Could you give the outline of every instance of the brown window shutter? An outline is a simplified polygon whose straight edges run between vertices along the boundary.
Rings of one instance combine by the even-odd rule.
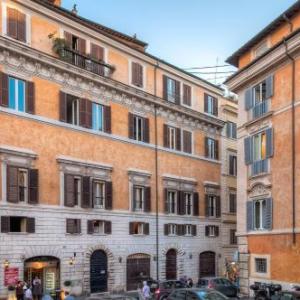
[[[184,232],[183,226],[185,225],[177,224],[176,228],[177,234],[177,235],[181,236],[185,233]]]
[[[78,52],[83,55],[87,54],[86,53],[86,41],[84,39],[80,38],[79,37],[77,41],[78,45]]]
[[[18,17],[17,24],[17,39],[23,42],[26,42],[26,15],[24,13],[18,12],[17,17]]]
[[[165,75],[163,75],[163,98],[164,100],[168,100],[168,97],[167,84],[168,77]]]
[[[128,136],[130,139],[134,139],[134,116],[133,114],[129,112],[128,115]]]
[[[187,231],[186,227],[188,226],[185,224],[184,224],[180,226],[182,227],[181,231],[182,229],[182,234],[180,235],[186,235]]]
[[[39,192],[39,174],[38,169],[31,169],[28,171],[29,177],[29,192],[28,203],[32,204],[36,204],[40,201],[38,201],[39,195],[38,190]]]
[[[195,236],[197,235],[197,226],[196,225],[192,225],[192,235]]]
[[[191,87],[185,84],[183,86],[183,103],[186,105],[191,106]]]
[[[29,233],[35,233],[35,218],[27,218],[26,221],[26,232]]]
[[[206,194],[205,197],[205,216],[208,217],[209,215],[209,195]]]
[[[76,227],[76,233],[79,233],[77,234],[81,233],[81,220],[77,219],[75,223]]]
[[[151,188],[149,187],[145,187],[144,190],[144,200],[145,198],[144,207],[144,212],[151,212]]]
[[[204,94],[204,112],[208,112],[208,95],[206,94]]]
[[[178,105],[180,105],[180,83],[179,81],[175,81],[175,103]]]
[[[219,158],[219,141],[217,140],[215,140],[215,159],[218,160]]]
[[[19,195],[18,178],[18,168],[16,167],[8,166],[7,169],[7,202],[14,203],[18,203],[19,199]]]
[[[183,151],[187,153],[192,153],[192,133],[188,131],[184,130],[183,131]]]
[[[195,216],[199,216],[199,193],[195,192],[193,195],[193,215]]]
[[[139,87],[143,87],[144,84],[143,79],[143,66],[139,64],[138,65],[138,85]]]
[[[85,175],[82,179],[82,188],[83,192],[82,195],[81,207],[84,208],[91,208],[92,206],[91,188],[91,182],[90,177],[86,176]]]
[[[113,193],[112,182],[106,182],[105,185],[105,209],[112,210],[113,206]]]
[[[167,235],[165,236],[169,235],[169,224],[164,224],[164,235]]]
[[[137,63],[133,62],[132,61],[131,67],[131,71],[132,75],[131,73],[132,76],[131,81],[133,85],[138,85],[138,68]]]
[[[220,196],[217,196],[216,199],[216,217],[219,218],[221,217],[221,201]]]
[[[169,213],[168,198],[168,190],[166,187],[164,190],[164,203],[165,213],[167,214]]]
[[[149,124],[149,120],[150,119],[146,118],[144,120],[144,141],[145,143],[149,143],[150,141],[150,135]]]
[[[8,88],[8,84],[9,80],[8,79],[8,75],[1,72],[0,73],[0,106],[8,107],[9,99]]]
[[[209,226],[205,226],[205,236],[209,236]]]
[[[144,223],[143,226],[143,231],[144,235],[149,235],[149,223]]]
[[[35,86],[33,82],[28,82],[27,80],[26,85],[26,112],[32,114],[36,113],[35,112]]]
[[[104,61],[104,48],[98,45],[96,45],[92,43],[91,44],[91,53],[90,53],[92,58],[99,61]]]
[[[129,225],[129,233],[130,235],[134,234],[134,227],[135,223],[134,222],[130,222]]]
[[[74,188],[74,176],[69,174],[65,174],[65,178],[64,195],[64,202],[65,206],[70,207],[74,207],[75,202]]]
[[[185,213],[185,205],[184,192],[180,191],[178,191],[177,194],[177,211],[178,215],[184,215]]]
[[[10,231],[10,217],[8,216],[1,216],[1,233],[9,233]]]
[[[66,232],[70,234],[73,234],[75,231],[75,220],[73,219],[66,219]]]
[[[104,114],[104,131],[107,133],[111,133],[111,107],[109,106],[103,106]]]
[[[214,98],[214,115],[217,116],[218,116],[218,99],[216,98]]]
[[[164,124],[163,127],[163,135],[164,143],[164,147],[168,148],[170,147],[169,142],[169,134],[168,125]]]
[[[8,7],[7,8],[7,35],[13,38],[17,39],[18,35],[18,11],[15,9]]]
[[[87,223],[87,234],[93,234],[94,232],[94,221],[92,220],[88,220]]]
[[[86,128],[92,128],[92,102],[88,100],[86,100]]]
[[[71,33],[65,31],[64,33],[64,37],[67,45],[71,50],[72,48],[72,39],[73,37]]]
[[[176,150],[181,151],[181,130],[180,128],[176,128]]]
[[[217,236],[218,238],[219,234],[219,226],[215,226],[215,236]]]
[[[208,140],[210,139],[207,137],[205,137],[205,157],[208,157],[209,155]]]
[[[111,234],[112,232],[112,225],[111,221],[105,221],[104,226],[104,233],[107,234]]]
[[[79,122],[80,126],[85,127],[86,127],[87,122],[86,121],[86,112],[87,100],[85,99],[79,99],[80,103],[79,118]]]
[[[59,116],[59,120],[63,122],[67,122],[67,94],[61,91],[60,92],[60,103],[59,107],[60,105]]]

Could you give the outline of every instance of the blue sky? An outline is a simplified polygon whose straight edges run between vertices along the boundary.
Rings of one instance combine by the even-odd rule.
[[[225,59],[278,16],[291,5],[297,1],[293,0],[166,0],[63,0],[63,6],[70,10],[75,2],[78,7],[79,15],[95,21],[99,23],[130,35],[137,34],[138,38],[149,43],[148,52],[180,67],[184,68],[216,65],[217,58],[219,64],[223,64]],[[205,75],[208,80],[215,75]]]

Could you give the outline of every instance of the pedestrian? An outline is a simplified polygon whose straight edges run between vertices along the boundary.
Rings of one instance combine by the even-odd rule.
[[[16,294],[17,300],[23,300],[24,298],[24,283],[22,281],[18,281],[17,283],[16,290]]]
[[[33,299],[32,292],[30,286],[28,286],[26,287],[25,296],[25,300],[32,300]]]
[[[34,280],[33,281],[33,285],[32,289],[33,299],[36,300],[41,300],[42,294],[42,287],[41,280],[36,276]]]
[[[66,291],[65,294],[65,300],[75,300],[75,299],[71,294],[70,296],[69,292]]]
[[[193,286],[193,282],[192,278],[189,278],[187,281],[187,286],[190,288],[194,287]]]
[[[143,287],[142,291],[143,299],[145,300],[149,300],[150,298],[150,288],[147,283],[147,281],[143,281]]]

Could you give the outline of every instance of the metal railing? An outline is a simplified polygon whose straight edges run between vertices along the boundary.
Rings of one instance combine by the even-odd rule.
[[[266,100],[262,102],[257,104],[252,108],[251,113],[251,120],[257,119],[258,118],[264,115],[268,112],[269,112],[270,108],[270,101],[268,100]]]
[[[264,173],[267,173],[269,168],[268,159],[264,159],[264,160],[255,161],[251,166],[251,176],[253,176]]]

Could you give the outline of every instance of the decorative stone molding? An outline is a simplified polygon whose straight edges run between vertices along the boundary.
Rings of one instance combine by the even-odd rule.
[[[128,172],[129,177],[129,181],[132,185],[136,185],[149,186],[150,184],[151,173],[145,171],[133,169],[129,169]]]
[[[197,183],[197,181],[193,178],[181,177],[167,174],[163,174],[162,176],[163,180],[163,185],[165,188],[169,188],[178,190],[191,191],[195,191]]]
[[[259,182],[256,182],[250,186],[248,190],[248,195],[250,198],[263,197],[261,196],[267,197],[271,196],[271,185],[267,185],[263,183]]]
[[[220,184],[219,184],[215,182],[204,181],[203,185],[204,185],[205,194],[212,194],[218,196],[220,195]]]
[[[44,256],[49,256],[57,258],[61,260],[63,259],[63,254],[61,253],[61,249],[60,247],[50,246],[27,246],[29,247],[25,247],[25,250],[24,255],[21,256],[21,260],[24,261],[31,258],[35,257]]]

